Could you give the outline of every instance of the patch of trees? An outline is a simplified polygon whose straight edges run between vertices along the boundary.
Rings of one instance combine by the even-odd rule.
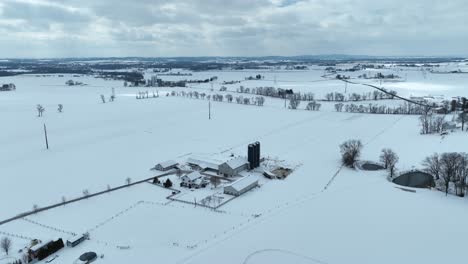
[[[335,104],[335,110],[340,112],[344,109],[345,112],[354,113],[359,113],[382,114],[397,114],[416,115],[420,115],[426,113],[427,109],[425,107],[418,105],[406,102],[394,107],[383,105],[373,104],[371,103],[366,105],[362,104],[353,104],[355,103],[345,104],[341,103]]]
[[[271,87],[265,87],[247,88],[243,86],[240,86],[237,90],[238,93],[242,93],[253,94],[271,97],[278,98],[288,99],[292,97],[293,97],[299,100],[306,101],[313,101],[315,97],[313,93],[302,93],[300,92],[296,93],[291,89],[286,89]]]
[[[169,188],[173,186],[173,185],[172,181],[168,178],[163,184],[163,185],[165,188]]]
[[[260,75],[261,74],[256,74],[258,75],[246,77],[245,80],[259,80],[264,79],[264,76]]]
[[[449,192],[450,183],[453,183],[459,191],[456,194],[463,197],[465,195],[465,191],[467,184],[466,180],[468,175],[468,154],[464,153],[450,152],[441,154],[435,153],[428,157],[426,157],[422,163],[426,172],[430,174],[434,177],[436,181],[442,181],[444,188],[446,196]]]
[[[387,93],[382,92],[377,90],[375,91],[361,94],[355,93],[348,94],[347,99],[344,94],[338,92],[330,93],[325,94],[325,101],[337,101],[341,102],[346,101],[356,101],[377,100],[394,99],[397,92],[392,90]]]
[[[419,119],[421,128],[421,134],[426,134],[441,133],[446,130],[447,126],[447,122],[445,120],[445,116],[437,115],[432,114],[430,111],[424,111],[422,115],[421,115]]]
[[[373,75],[368,75],[365,73],[361,75],[358,76],[358,78],[365,79],[400,79],[401,77],[397,75],[393,74],[391,74],[385,75],[380,72],[377,73]]]
[[[316,102],[317,101],[312,101],[308,103],[306,107],[306,110],[313,111],[319,111],[321,106],[321,104]]]
[[[263,106],[265,102],[265,98],[262,96],[251,97],[247,97],[239,96],[235,97],[230,94],[222,95],[224,94],[219,94],[207,95],[204,93],[200,93],[196,91],[192,91],[188,92],[184,91],[178,92],[172,91],[171,94],[173,96],[180,96],[188,98],[214,100],[212,101],[223,102],[225,99],[227,103],[231,103],[234,101],[238,104],[252,105]]]
[[[360,140],[348,140],[340,145],[340,149],[342,164],[347,167],[354,168],[355,163],[359,157],[360,156],[363,145]]]
[[[150,91],[142,91],[144,92],[139,91],[136,95],[136,99],[144,99],[155,98],[159,97],[159,93],[158,92],[154,93],[153,91],[151,96],[149,92]],[[110,101],[113,101],[115,97],[116,96],[112,95],[111,94]]]
[[[289,108],[291,109],[295,109],[293,110],[297,109],[300,104],[301,101],[298,99],[294,97],[291,97],[289,101]]]
[[[218,79],[218,77],[217,76],[213,76],[213,77],[207,79],[197,80],[185,80],[185,82],[190,83],[208,83]]]

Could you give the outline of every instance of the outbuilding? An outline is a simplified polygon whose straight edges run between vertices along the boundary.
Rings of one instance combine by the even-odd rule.
[[[157,164],[154,168],[155,169],[161,171],[167,171],[174,168],[177,168],[178,164],[177,162],[172,160],[167,160],[169,161],[162,162]]]
[[[239,196],[248,191],[258,186],[258,180],[254,177],[250,176],[246,176],[224,187],[224,193],[230,195]]]
[[[224,163],[219,166],[219,174],[223,175],[224,176],[231,177],[236,176],[241,172],[248,169],[249,167],[249,163],[246,158],[242,157],[239,157],[228,161]]]
[[[214,160],[205,159],[195,158],[189,158],[187,161],[188,165],[195,169],[197,169],[205,171],[209,170],[218,173],[219,167],[222,162]]]

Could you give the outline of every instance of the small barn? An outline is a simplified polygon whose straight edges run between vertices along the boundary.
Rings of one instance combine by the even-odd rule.
[[[88,233],[86,233],[80,236],[76,235],[70,238],[66,241],[66,245],[69,247],[74,247],[81,243],[90,237]]]
[[[248,191],[258,186],[258,180],[254,177],[250,176],[246,176],[224,187],[224,193],[230,195],[239,196]]]
[[[178,164],[177,162],[172,160],[167,160],[169,161],[162,162],[157,164],[154,168],[156,170],[163,171],[167,171],[174,168],[177,168]]]
[[[241,172],[248,169],[249,167],[249,163],[246,158],[242,157],[239,157],[228,161],[224,163],[219,166],[219,174],[223,175],[224,176],[231,177],[236,176]]]

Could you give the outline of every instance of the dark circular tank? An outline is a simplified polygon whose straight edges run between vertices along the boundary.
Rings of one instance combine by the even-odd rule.
[[[409,187],[420,188],[428,188],[436,186],[434,180],[433,176],[427,173],[420,171],[414,170],[416,171],[411,171],[403,173],[394,179],[393,178],[393,183],[403,186]]]
[[[96,259],[97,258],[97,254],[94,252],[85,252],[87,253],[82,254],[79,258],[80,261],[88,263]]]
[[[383,170],[384,168],[383,166],[378,164],[372,163],[363,163],[361,166],[362,169],[368,171],[374,171]]]

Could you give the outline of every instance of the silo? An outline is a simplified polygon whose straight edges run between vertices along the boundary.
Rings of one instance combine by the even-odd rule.
[[[249,144],[248,147],[248,160],[250,168],[251,169],[255,168],[255,148],[253,144]]]
[[[256,141],[258,142],[255,142],[256,150],[255,154],[257,155],[255,157],[256,161],[256,167],[259,167],[260,163],[260,155],[261,157],[260,148],[260,142]]]

